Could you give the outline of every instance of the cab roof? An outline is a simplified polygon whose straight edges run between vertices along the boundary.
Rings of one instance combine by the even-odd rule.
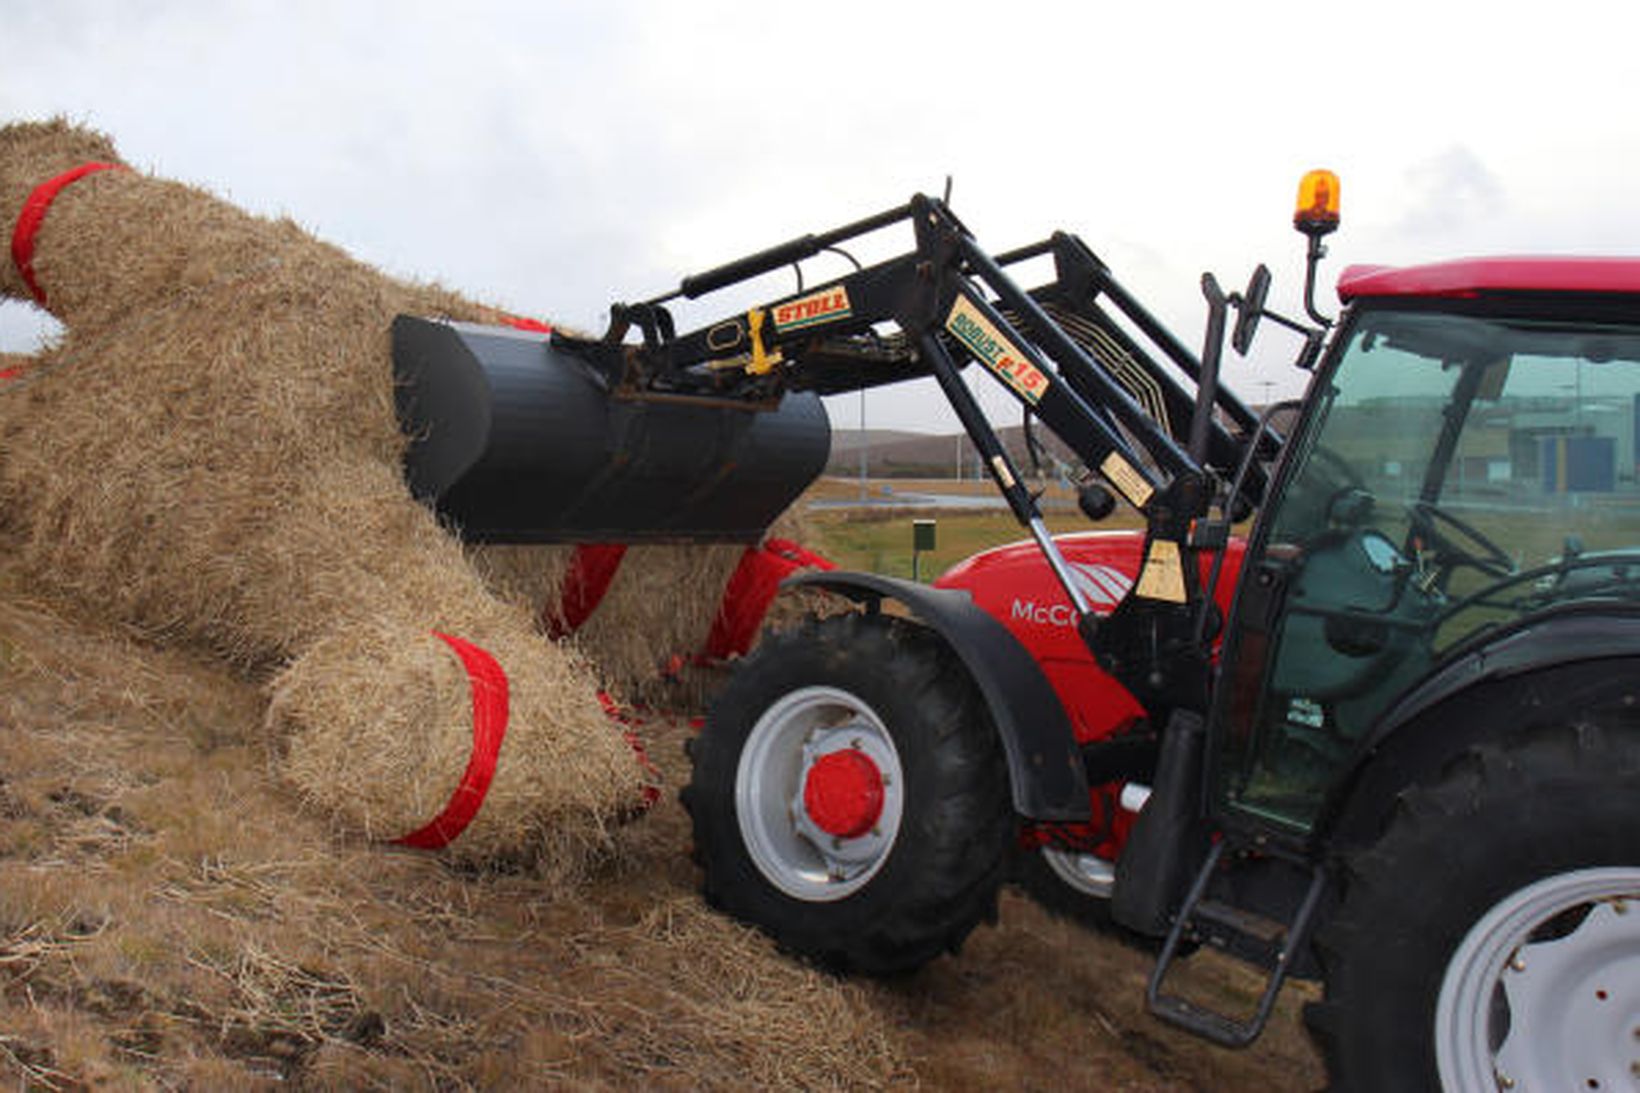
[[[1344,269],[1337,283],[1339,298],[1346,303],[1361,297],[1421,297],[1470,298],[1492,293],[1640,293],[1640,257],[1492,257],[1461,259],[1413,266],[1352,265]]]

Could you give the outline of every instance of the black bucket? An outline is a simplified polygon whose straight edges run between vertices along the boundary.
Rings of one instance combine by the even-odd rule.
[[[413,495],[431,505],[469,542],[753,542],[820,474],[829,455],[830,425],[818,396],[788,393],[774,410],[611,398],[578,359],[554,350],[547,334],[499,327],[398,316],[392,328],[396,402],[401,425],[412,440],[405,463]]]

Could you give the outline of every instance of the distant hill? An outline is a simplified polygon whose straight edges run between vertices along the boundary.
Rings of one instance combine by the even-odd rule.
[[[859,473],[861,448],[865,449],[868,474],[873,477],[902,477],[923,478],[978,477],[974,446],[964,433],[931,434],[899,430],[834,428],[831,437],[831,453],[825,472],[836,475],[850,475]],[[1022,425],[999,427],[996,432],[1017,467],[1025,471],[1031,467]],[[1044,451],[1066,463],[1077,463],[1069,449],[1043,425],[1033,429],[1038,443]],[[1282,411],[1273,418],[1273,427],[1283,433],[1294,426],[1294,414]],[[1042,457],[1045,470],[1053,471],[1054,461],[1047,454]],[[1262,414],[1264,407],[1256,405],[1249,407],[1255,415]]]
[[[875,429],[844,429],[833,427],[831,435],[831,451],[834,458],[841,453],[857,453],[862,445],[872,450],[882,446],[888,446],[908,442],[926,441],[933,438],[932,434],[901,430]]]
[[[835,429],[832,434],[832,448],[826,472],[834,474],[859,473],[863,446],[868,474],[873,477],[975,477],[978,473],[974,446],[964,433],[930,434],[890,430]],[[1015,425],[998,429],[998,435],[1017,467],[1026,468],[1031,466],[1022,427]],[[1068,450],[1044,428],[1034,430],[1038,440],[1045,450],[1067,461],[1070,457]]]

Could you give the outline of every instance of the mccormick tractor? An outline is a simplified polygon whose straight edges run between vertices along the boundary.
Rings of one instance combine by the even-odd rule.
[[[602,339],[553,335],[540,349],[618,412],[664,432],[663,413],[724,415],[694,435],[758,457],[719,459],[750,485],[713,518],[750,533],[787,499],[757,487],[781,454],[802,448],[814,397],[932,376],[1031,540],[965,561],[931,586],[867,573],[815,572],[793,579],[851,604],[769,636],[739,664],[692,745],[693,778],[684,790],[708,901],[826,967],[870,974],[903,973],[959,946],[1013,876],[1051,905],[1159,951],[1148,994],[1155,1015],[1229,1047],[1253,1042],[1289,976],[1323,984],[1305,1014],[1337,1089],[1635,1089],[1640,1059],[1640,259],[1506,258],[1344,271],[1336,321],[1318,312],[1313,292],[1324,236],[1338,225],[1337,178],[1319,171],[1303,181],[1295,224],[1309,236],[1304,323],[1267,310],[1268,271],[1232,295],[1203,275],[1209,322],[1198,358],[1124,290],[1090,248],[1068,233],[993,257],[940,199],[925,197],[827,233],[805,236],[684,280],[677,292],[615,309]],[[969,389],[968,379],[996,380],[1081,461],[1080,508],[1096,522],[1123,504],[1143,516],[1144,530],[1049,535],[1031,490]],[[1312,373],[1303,400],[1255,411],[1218,383],[1224,338],[1244,354],[1265,317],[1302,337],[1298,366]],[[1169,987],[1175,960],[1207,944],[1267,970],[1267,987],[1250,1012],[1222,1013]],[[666,304],[796,265],[796,292],[680,334]],[[806,288],[800,262],[862,234],[906,225],[914,238],[904,254]]]

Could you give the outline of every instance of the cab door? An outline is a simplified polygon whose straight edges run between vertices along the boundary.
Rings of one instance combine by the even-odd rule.
[[[1312,389],[1309,415],[1299,426],[1248,551],[1214,714],[1220,727],[1211,756],[1215,799],[1230,821],[1238,814],[1304,836],[1344,770],[1354,763],[1392,702],[1443,662],[1547,613],[1640,604],[1640,325],[1567,299],[1538,314],[1501,313],[1499,302],[1476,301],[1468,313],[1422,306],[1369,306],[1354,313]]]

